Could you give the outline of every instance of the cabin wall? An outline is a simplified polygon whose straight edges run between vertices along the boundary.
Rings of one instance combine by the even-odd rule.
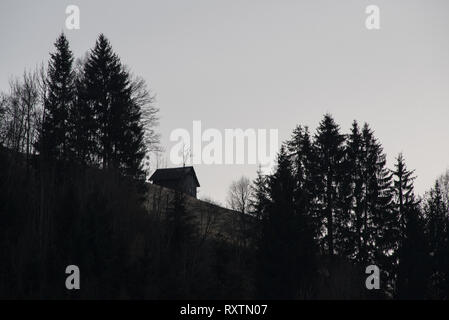
[[[155,184],[164,187],[171,189],[180,191],[189,195],[196,198],[197,196],[197,189],[195,181],[193,175],[187,175],[182,181],[176,180],[164,180],[154,181]]]
[[[158,180],[160,181],[155,181],[154,183],[163,187],[164,187],[175,190],[179,190],[179,184],[177,180]]]
[[[191,195],[191,196],[196,198],[197,196],[197,190],[195,180],[193,176],[194,175],[189,175],[187,176],[186,176],[183,182],[182,190],[187,194]]]

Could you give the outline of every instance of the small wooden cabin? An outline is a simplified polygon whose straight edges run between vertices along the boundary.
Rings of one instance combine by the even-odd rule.
[[[150,181],[157,185],[171,189],[180,191],[193,197],[197,198],[197,189],[200,185],[194,169],[191,165],[186,167],[168,168],[161,169],[157,169],[150,178]]]

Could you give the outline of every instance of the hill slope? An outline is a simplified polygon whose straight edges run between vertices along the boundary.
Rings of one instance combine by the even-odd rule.
[[[207,237],[211,236],[217,238],[226,240],[232,242],[236,241],[240,230],[243,228],[241,214],[236,211],[221,207],[213,203],[185,195],[187,214],[191,214],[195,222],[199,229],[200,235]],[[165,214],[174,196],[174,191],[170,189],[153,184],[147,184],[148,188],[146,206],[151,214],[160,215]]]

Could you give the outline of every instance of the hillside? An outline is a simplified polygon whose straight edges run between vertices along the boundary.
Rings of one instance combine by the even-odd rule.
[[[191,215],[199,229],[200,235],[205,238],[211,236],[217,239],[221,239],[232,242],[236,241],[240,230],[243,226],[240,213],[226,208],[221,207],[213,203],[185,195],[187,213]],[[173,198],[174,191],[154,184],[147,184],[148,189],[146,202],[146,206],[150,213],[157,216],[165,214]]]

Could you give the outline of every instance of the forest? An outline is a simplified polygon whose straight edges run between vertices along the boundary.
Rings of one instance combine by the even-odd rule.
[[[109,40],[101,33],[92,48],[83,58],[75,59],[65,35],[61,34],[56,41],[48,63],[11,80],[9,91],[0,94],[0,299],[361,299],[449,299],[449,174],[442,175],[422,197],[414,192],[415,172],[407,167],[405,156],[399,153],[392,166],[388,167],[382,146],[367,123],[354,122],[345,134],[330,113],[324,115],[315,132],[310,132],[308,126],[298,125],[278,152],[276,166],[270,174],[259,173],[253,182],[243,178],[231,186],[230,205],[239,223],[233,232],[236,241],[201,231],[184,194],[174,191],[164,212],[147,206],[149,187],[146,181],[151,165],[150,154],[159,148],[158,110],[153,103],[153,96],[143,79],[133,74],[114,51]],[[72,264],[79,266],[81,273],[81,289],[70,291],[65,288],[65,267]],[[367,290],[365,268],[375,264],[380,270],[380,290]]]

